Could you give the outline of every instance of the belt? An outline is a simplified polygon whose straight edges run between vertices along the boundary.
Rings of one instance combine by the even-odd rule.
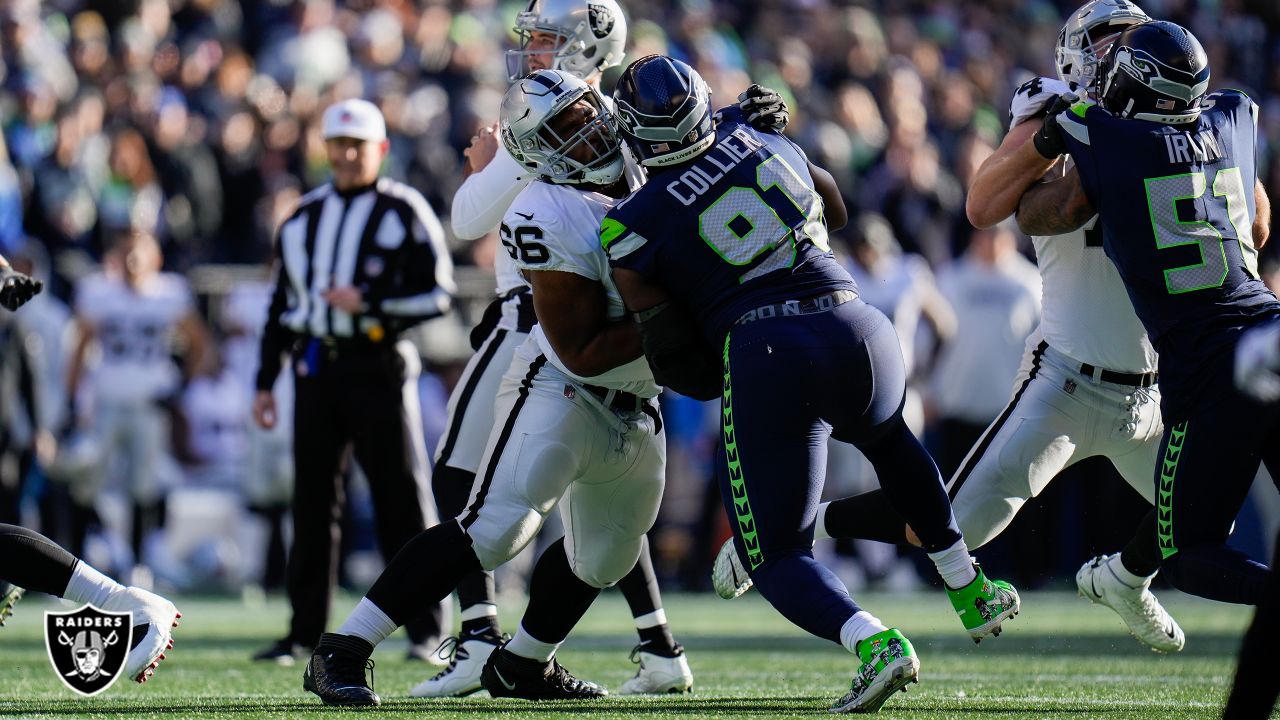
[[[778,317],[796,316],[826,312],[858,297],[856,292],[849,290],[839,290],[800,300],[792,300],[761,306],[746,312],[735,321],[734,325],[740,325],[763,319]]]
[[[1079,369],[1080,373],[1095,380],[1116,384],[1144,388],[1153,386],[1158,380],[1158,373],[1154,371],[1145,373],[1125,373],[1099,368],[1087,363],[1081,363]]]
[[[660,433],[662,429],[662,423],[660,415],[655,407],[645,399],[631,393],[605,387],[587,384],[581,384],[584,388],[612,410],[620,412],[641,412],[649,416],[655,422],[655,434]]]

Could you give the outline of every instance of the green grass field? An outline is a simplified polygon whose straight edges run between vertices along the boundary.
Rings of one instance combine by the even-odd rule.
[[[685,644],[696,677],[693,695],[644,698],[611,697],[594,703],[543,704],[489,699],[484,693],[461,700],[422,701],[409,698],[406,691],[434,669],[404,660],[405,641],[399,635],[384,643],[376,654],[376,687],[385,704],[374,711],[332,711],[301,689],[301,669],[251,663],[247,657],[283,631],[287,611],[279,599],[252,606],[229,600],[178,599],[184,614],[174,651],[147,686],[121,681],[101,695],[83,700],[62,686],[47,660],[42,637],[43,610],[60,608],[41,599],[25,598],[0,634],[0,717],[47,718],[350,718],[361,712],[371,717],[464,717],[543,718],[588,716],[594,719],[776,717],[822,717],[830,701],[846,691],[854,662],[842,649],[808,636],[786,623],[755,593],[734,602],[708,595],[667,597],[667,612],[679,640]],[[1250,611],[1164,592],[1167,604],[1187,632],[1187,649],[1175,656],[1156,656],[1128,636],[1113,613],[1066,594],[1025,595],[1023,612],[1001,635],[976,646],[964,635],[942,592],[903,596],[865,594],[859,602],[911,637],[922,662],[921,682],[884,705],[882,718],[1210,718],[1218,715],[1234,670],[1234,656]],[[634,671],[627,658],[635,637],[621,596],[608,592],[591,612],[559,655],[571,672],[615,688]],[[345,596],[335,604],[334,622],[356,602]],[[515,608],[503,618],[508,628],[516,626]]]

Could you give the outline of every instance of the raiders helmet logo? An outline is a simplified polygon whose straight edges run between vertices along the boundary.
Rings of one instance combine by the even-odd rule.
[[[45,640],[50,660],[57,675],[68,688],[87,697],[108,689],[121,675],[133,638],[132,612],[114,613],[100,610],[89,604],[77,610],[64,613],[45,611]]]
[[[596,38],[602,39],[608,36],[614,27],[615,19],[606,6],[595,3],[588,3],[588,21],[591,29]]]

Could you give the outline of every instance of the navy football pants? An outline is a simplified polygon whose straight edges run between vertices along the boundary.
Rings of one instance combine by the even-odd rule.
[[[1211,387],[1198,394],[1202,400],[1177,417],[1167,417],[1155,474],[1157,509],[1157,533],[1163,574],[1176,588],[1203,597],[1230,603],[1258,604],[1264,595],[1268,577],[1267,568],[1226,544],[1235,520],[1264,460],[1275,482],[1280,483],[1280,405],[1262,406],[1234,389],[1230,366],[1230,352],[1216,362]]]
[[[947,548],[960,538],[939,472],[928,454],[904,424],[900,414],[905,388],[905,373],[897,333],[882,313],[858,299],[822,313],[757,320],[733,328],[725,340],[721,449],[716,472],[739,552],[759,591],[789,620],[815,635],[840,643],[840,627],[859,609],[835,575],[812,558],[814,522],[824,480],[828,436],[856,445],[873,463],[887,496],[932,552]]]

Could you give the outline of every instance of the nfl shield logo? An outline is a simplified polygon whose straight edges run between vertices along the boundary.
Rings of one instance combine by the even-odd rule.
[[[576,395],[576,389],[571,385],[565,384],[563,390],[563,396],[567,399],[574,399]]]
[[[104,691],[120,677],[132,642],[133,626],[131,612],[115,613],[103,611],[91,605],[87,605],[77,610],[64,613],[45,611],[45,639],[50,660],[57,675],[67,687],[80,694],[90,696]]]

